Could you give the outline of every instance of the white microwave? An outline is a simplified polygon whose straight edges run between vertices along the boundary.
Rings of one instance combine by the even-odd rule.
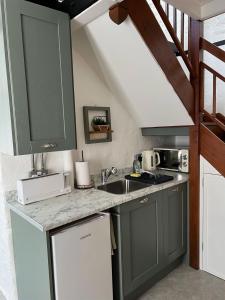
[[[160,163],[158,166],[159,169],[169,170],[172,171],[188,173],[189,171],[189,149],[187,148],[175,148],[169,147],[167,148],[154,148],[155,152],[159,153],[160,159]]]

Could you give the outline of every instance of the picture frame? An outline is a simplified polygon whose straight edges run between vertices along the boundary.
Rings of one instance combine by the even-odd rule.
[[[111,142],[112,140],[112,134],[113,132],[111,128],[111,116],[110,107],[87,106],[86,106],[84,106],[83,109],[84,130],[85,138],[85,143],[87,144],[100,143]]]

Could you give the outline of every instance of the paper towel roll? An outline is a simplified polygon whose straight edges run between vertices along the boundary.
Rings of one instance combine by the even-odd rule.
[[[91,184],[91,180],[89,171],[89,167],[88,162],[75,162],[75,166],[76,176],[77,186],[89,186]]]

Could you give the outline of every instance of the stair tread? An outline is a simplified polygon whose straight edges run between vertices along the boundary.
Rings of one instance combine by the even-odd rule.
[[[216,115],[208,113],[208,112],[204,110],[202,114],[202,124],[204,124],[204,122],[209,123],[214,123],[220,127],[224,132],[225,130],[225,118],[222,114],[218,113]]]

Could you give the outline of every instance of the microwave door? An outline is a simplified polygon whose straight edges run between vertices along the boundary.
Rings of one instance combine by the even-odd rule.
[[[160,157],[160,161],[161,161],[159,166],[157,167],[164,169],[166,169],[174,171],[178,171],[180,164],[179,158],[178,151],[174,150],[169,151],[167,150],[160,150],[159,153]]]
[[[179,168],[180,163],[179,161],[178,152],[177,150],[173,150],[168,153],[170,153],[169,168],[172,170],[176,170],[176,172]]]

